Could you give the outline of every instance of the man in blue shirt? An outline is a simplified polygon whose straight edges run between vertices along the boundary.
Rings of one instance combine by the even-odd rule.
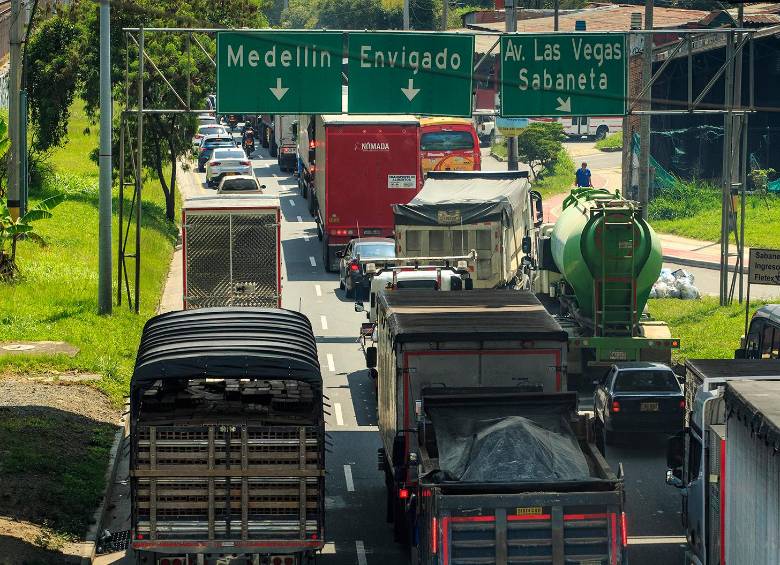
[[[582,161],[581,167],[576,172],[576,187],[592,187],[591,178],[591,171],[587,167],[587,163]]]

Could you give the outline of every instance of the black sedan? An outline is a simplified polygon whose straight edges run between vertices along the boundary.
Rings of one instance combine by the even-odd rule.
[[[370,284],[370,277],[365,273],[366,264],[375,263],[378,268],[392,261],[395,257],[395,244],[393,240],[379,237],[355,238],[341,251],[336,254],[340,258],[339,269],[339,278],[340,288],[344,289],[348,298],[354,297],[358,289],[362,289],[363,293],[367,294]]]
[[[669,367],[661,363],[635,362],[614,365],[600,380],[593,382],[596,386],[594,394],[594,409],[597,425],[606,444],[614,443],[616,433],[627,432],[644,432],[674,434],[683,428],[685,403],[683,391],[676,375]]]

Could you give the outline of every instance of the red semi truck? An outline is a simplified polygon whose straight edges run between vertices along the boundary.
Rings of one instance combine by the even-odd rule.
[[[339,268],[336,253],[354,238],[364,236],[392,237],[394,227],[392,204],[405,204],[415,196],[421,187],[419,143],[419,120],[412,116],[381,116],[336,115],[332,116],[315,116],[314,141],[314,175],[306,175],[304,190],[309,202],[309,211],[318,223],[318,234],[322,241],[322,258],[326,270],[331,271]]]

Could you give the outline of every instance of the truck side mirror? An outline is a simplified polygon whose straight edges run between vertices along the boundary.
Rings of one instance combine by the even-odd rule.
[[[668,469],[666,473],[666,477],[665,481],[668,486],[671,486],[679,489],[684,488],[684,484],[680,476],[676,474],[678,471],[681,476],[681,469],[679,470]]]
[[[521,248],[523,253],[528,254],[532,253],[531,252],[531,247],[532,243],[531,238],[530,236],[524,236],[522,240]]]
[[[533,207],[534,221],[534,226],[537,227],[541,225],[544,221],[544,217],[542,197],[541,193],[537,191],[531,191],[530,194],[531,202]]]
[[[469,290],[473,290],[473,279],[469,277],[464,280],[464,289],[468,291]]]
[[[364,304],[361,302],[355,302],[354,307],[355,312],[363,312],[365,311]]]
[[[338,258],[343,258],[345,254],[345,250],[338,250],[337,252],[336,250],[335,256]]]
[[[367,368],[372,369],[377,366],[377,347],[368,347],[365,352],[366,364]]]

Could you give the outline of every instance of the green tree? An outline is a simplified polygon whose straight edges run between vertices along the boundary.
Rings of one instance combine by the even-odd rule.
[[[553,122],[534,122],[521,130],[517,137],[518,156],[520,161],[527,163],[534,177],[539,179],[554,166],[559,154],[563,149],[562,141],[566,138],[561,123]]]
[[[417,30],[429,30],[440,29],[438,22],[434,22],[434,0],[410,0],[410,28]]]
[[[300,29],[313,28],[317,26],[319,15],[319,7],[317,3],[313,3],[306,0],[290,0],[287,9],[282,11],[280,17],[280,22],[282,27],[290,29]]]
[[[330,29],[388,29],[388,12],[384,9],[380,0],[321,0],[318,26]]]
[[[80,48],[84,30],[67,16],[59,14],[41,22],[31,36],[27,49],[28,62],[27,83],[32,135],[32,149],[37,152],[44,153],[63,144],[67,139],[70,108],[80,81]]]

